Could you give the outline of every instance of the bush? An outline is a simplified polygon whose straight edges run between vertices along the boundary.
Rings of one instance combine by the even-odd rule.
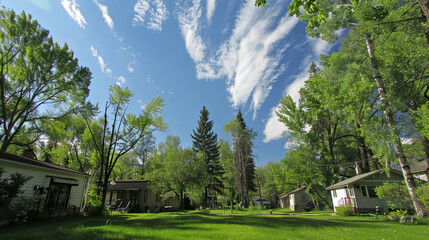
[[[104,211],[102,212],[101,213],[100,209],[102,206],[102,196],[97,193],[97,191],[96,187],[92,186],[91,186],[88,192],[87,201],[85,208],[85,213],[89,215],[94,216],[99,215],[104,213]]]
[[[418,198],[423,206],[424,215],[429,216],[429,183],[424,183],[416,191]]]
[[[380,186],[375,188],[376,193],[379,198],[385,200],[391,208],[399,208],[414,209],[412,201],[409,193],[404,183],[390,183],[386,182]]]
[[[352,213],[353,207],[351,206],[341,206],[343,207],[338,207],[334,208],[336,209],[336,214],[340,216],[348,216],[352,215]]]
[[[407,215],[407,210],[398,210],[390,212],[387,216],[390,220],[391,219],[393,218],[393,220],[400,220],[402,216],[403,216]]]
[[[27,205],[29,200],[19,199],[16,198],[18,194],[23,192],[19,189],[24,185],[24,183],[31,179],[31,177],[27,177],[22,175],[18,173],[13,173],[15,174],[11,174],[10,178],[5,178],[0,180],[0,221],[5,220],[11,220],[16,223],[20,222],[24,222],[28,219],[27,215],[27,211],[23,211]],[[4,172],[4,171],[1,167],[0,170],[0,178]]]

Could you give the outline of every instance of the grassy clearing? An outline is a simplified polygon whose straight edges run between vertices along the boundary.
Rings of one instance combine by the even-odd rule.
[[[292,215],[279,211],[274,211],[272,216],[268,214],[260,215],[225,215],[211,214],[192,211],[188,212],[149,214],[117,214],[109,216],[93,217],[80,217],[31,223],[23,225],[0,227],[0,236],[1,240],[30,239],[77,239],[81,240],[92,239],[332,239],[409,239],[426,239],[429,234],[429,228],[427,223],[416,225],[403,225],[393,222],[376,221],[367,217],[345,217],[331,216],[326,214],[320,215]]]

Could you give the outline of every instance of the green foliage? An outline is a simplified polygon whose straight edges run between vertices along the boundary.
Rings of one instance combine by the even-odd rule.
[[[231,139],[233,143],[233,169],[235,184],[235,188],[236,192],[245,206],[249,206],[249,191],[254,191],[256,190],[254,181],[255,177],[255,166],[253,156],[253,141],[256,136],[256,132],[251,129],[247,128],[243,118],[240,110],[239,110],[235,119],[230,121],[224,125],[224,131],[228,134]]]
[[[206,188],[213,192],[210,194],[221,193],[223,186],[222,178],[223,172],[222,163],[221,165],[219,150],[217,144],[217,135],[212,131],[213,125],[213,121],[209,121],[209,113],[207,109],[203,105],[203,108],[200,112],[200,118],[198,122],[198,126],[196,130],[193,130],[193,134],[191,135],[193,144],[193,150],[197,153],[201,153],[205,159],[207,175],[209,184]],[[212,208],[215,206],[211,206]]]
[[[426,102],[426,103],[416,110],[414,115],[415,119],[422,128],[420,129],[420,133],[421,135],[427,137],[425,138],[429,138],[429,102]]]
[[[0,220],[11,219],[16,222],[25,221],[27,214],[19,203],[23,201],[22,199],[17,199],[17,196],[22,192],[20,189],[25,183],[31,179],[31,177],[26,176],[16,173],[11,174],[9,178],[1,178],[5,171],[0,167]]]
[[[98,193],[102,195],[102,207],[99,208],[101,212],[104,208],[105,199],[107,191],[107,185],[111,175],[120,157],[129,152],[138,142],[141,138],[158,130],[165,130],[167,126],[162,117],[162,108],[164,105],[164,99],[159,97],[153,99],[151,102],[147,103],[141,113],[137,115],[128,113],[127,109],[130,99],[134,94],[126,87],[122,88],[117,85],[109,87],[110,99],[106,104],[103,117],[99,117],[97,120],[92,119],[93,115],[92,109],[85,109],[80,112],[85,121],[89,134],[95,150],[96,156],[95,166],[99,166],[97,176],[101,185]]]
[[[104,211],[100,211],[100,208],[103,208],[102,196],[99,194],[98,194],[96,186],[94,184],[92,185],[91,185],[89,190],[88,191],[87,200],[85,208],[85,213],[91,216],[95,216],[102,215]]]
[[[386,216],[389,218],[393,218],[395,220],[400,220],[402,216],[408,215],[407,214],[407,210],[402,210],[400,209],[395,211],[389,212],[390,213]]]
[[[353,207],[351,206],[342,206],[340,207],[335,207],[336,213],[339,216],[348,216],[352,215],[352,213]]]
[[[138,163],[137,157],[134,152],[129,152],[120,157],[115,165],[113,175],[114,173],[115,178],[120,180],[125,179],[137,179],[138,173],[140,169],[139,162]]]
[[[256,168],[256,182],[258,189],[258,191],[260,186],[262,198],[264,198],[268,200],[273,206],[277,206],[279,198],[279,196],[281,193],[278,189],[276,185],[276,176],[274,172],[278,170],[279,164],[280,163],[273,162],[269,162],[264,166],[260,166]]]
[[[417,193],[419,199],[423,206],[423,210],[425,214],[425,216],[429,216],[429,183],[427,182],[422,184],[420,184],[422,185],[418,188]]]
[[[193,198],[194,203],[199,201],[195,197],[197,192],[201,193],[199,196],[203,196],[202,195],[201,189],[208,184],[206,176],[205,160],[201,154],[197,155],[192,149],[188,148],[182,149],[180,146],[180,141],[179,137],[167,136],[166,140],[158,146],[158,149],[153,152],[150,164],[145,175],[146,178],[151,181],[151,188],[153,191],[163,193],[172,191],[176,194],[181,204],[181,208],[184,209],[184,199],[187,193],[193,193],[188,196],[194,197]]]
[[[390,183],[386,182],[382,185],[375,188],[376,193],[379,198],[384,200],[388,203],[391,208],[398,208],[413,209],[413,204],[408,192],[408,191],[404,183]]]
[[[91,73],[89,69],[78,65],[78,61],[66,44],[61,47],[49,36],[49,31],[41,27],[31,16],[23,13],[17,16],[13,10],[6,11],[0,10],[0,38],[1,42],[0,53],[1,60],[0,82],[1,86],[0,95],[0,117],[4,122],[0,130],[1,151],[6,151],[11,145],[29,146],[37,139],[39,131],[38,124],[42,121],[58,118],[67,115],[74,109],[80,107],[88,95],[91,78]],[[32,139],[18,138],[24,132]]]

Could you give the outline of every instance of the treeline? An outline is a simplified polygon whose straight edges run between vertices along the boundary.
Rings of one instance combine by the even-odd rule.
[[[212,131],[213,121],[209,120],[209,112],[204,106],[200,113],[200,117],[197,128],[192,133],[193,144],[191,148],[181,148],[179,137],[169,136],[149,155],[144,177],[151,181],[152,190],[163,193],[167,196],[172,192],[178,197],[182,209],[200,207],[207,207],[214,208],[221,205],[227,205],[232,206],[241,202],[243,206],[249,206],[253,191],[255,191],[255,168],[253,152],[253,140],[256,135],[253,131],[247,127],[240,111],[234,119],[225,124],[224,130],[231,137],[232,147],[227,141],[217,138],[217,134]]]
[[[423,216],[422,204],[416,193],[417,184],[412,176],[410,165],[414,161],[425,161],[429,164],[428,118],[429,106],[429,78],[428,74],[429,60],[428,1],[332,1],[293,1],[289,7],[291,15],[296,15],[307,24],[308,36],[321,38],[331,43],[336,41],[340,33],[348,35],[342,39],[339,51],[326,56],[322,55],[319,64],[312,63],[309,69],[309,78],[300,92],[300,99],[296,103],[289,95],[281,99],[277,113],[278,118],[288,128],[288,142],[291,149],[280,163],[273,163],[272,175],[279,191],[300,185],[309,186],[308,190],[317,202],[326,204],[327,197],[324,188],[339,181],[345,176],[352,176],[357,173],[363,173],[382,168],[388,170],[395,165],[401,170],[417,215]],[[256,1],[257,5],[264,5],[266,1]]]
[[[102,213],[104,206],[108,181],[117,175],[124,176],[122,165],[130,161],[131,150],[135,148],[135,154],[140,154],[144,160],[146,146],[150,146],[150,141],[153,131],[164,130],[167,126],[161,115],[164,100],[158,97],[149,102],[139,114],[128,113],[127,108],[133,93],[128,88],[115,85],[109,88],[110,98],[101,109],[87,100],[89,93],[89,87],[92,77],[89,68],[78,66],[78,61],[66,44],[61,47],[49,36],[49,31],[41,27],[31,16],[24,13],[18,15],[12,10],[1,10],[0,15],[1,44],[0,51],[0,90],[0,151],[14,153],[21,155],[25,152],[41,160],[56,163],[91,175],[91,189],[90,196],[95,196],[97,208],[93,212]]]
[[[194,206],[215,207],[215,202],[222,198],[231,203],[242,202],[245,207],[249,205],[251,196],[249,192],[255,190],[255,168],[252,149],[255,133],[246,126],[240,111],[235,119],[225,125],[225,130],[231,137],[232,147],[226,141],[218,140],[217,136],[212,130],[213,122],[209,120],[209,111],[203,106],[198,126],[192,134],[193,144],[192,148],[182,148],[178,137],[168,136],[164,142],[155,147],[154,131],[165,130],[167,126],[162,117],[163,99],[158,97],[145,105],[139,114],[128,113],[128,106],[133,95],[132,90],[115,84],[109,88],[109,98],[105,104],[94,104],[88,101],[89,87],[92,77],[89,68],[78,66],[78,61],[66,44],[61,47],[49,36],[49,31],[41,27],[31,16],[24,13],[18,15],[12,10],[0,11],[1,46],[0,51],[1,60],[0,73],[1,90],[0,121],[0,151],[29,156],[71,168],[90,175],[85,207],[89,211],[100,214],[103,212],[108,184],[112,179],[136,179],[145,178],[151,180],[152,190],[165,196],[174,192],[181,202],[181,208],[185,208],[185,200],[190,199]]]

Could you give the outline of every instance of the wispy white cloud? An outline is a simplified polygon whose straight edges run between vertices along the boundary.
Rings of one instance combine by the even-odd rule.
[[[109,16],[108,11],[108,7],[105,5],[100,4],[97,0],[93,0],[99,8],[102,14],[103,19],[110,29],[113,29],[114,27],[114,23],[111,17]]]
[[[214,13],[216,6],[216,0],[207,0],[206,11],[207,9],[207,19],[209,23],[210,23]]]
[[[87,23],[79,8],[80,5],[76,3],[76,0],[62,0],[61,3],[64,8],[68,14],[74,21],[78,23],[78,24],[81,28],[85,29],[85,26]]]
[[[117,85],[122,86],[126,83],[126,80],[124,76],[119,76],[116,83]]]
[[[90,49],[92,53],[93,56],[97,58],[98,62],[103,73],[104,73],[109,76],[113,75],[112,74],[112,70],[108,68],[107,69],[107,64],[105,63],[103,58],[99,55],[97,49],[94,48],[96,47],[91,46]]]
[[[266,121],[265,127],[263,132],[265,137],[263,141],[264,142],[266,143],[273,140],[279,139],[284,136],[285,132],[286,134],[287,129],[284,124],[279,121],[276,115],[276,111],[278,111],[279,107],[277,106],[272,108],[269,117]]]
[[[151,2],[147,0],[138,0],[134,7],[134,15],[132,23],[133,26],[145,26],[149,29],[156,31],[161,31],[163,24],[167,18],[169,13],[166,6],[162,0],[155,0]]]
[[[218,79],[223,78],[227,79],[227,90],[230,94],[229,99],[233,107],[245,105],[251,98],[251,109],[253,109],[253,119],[272,89],[272,85],[285,69],[281,62],[285,52],[289,45],[280,43],[298,23],[298,18],[287,16],[287,5],[283,2],[274,2],[263,9],[254,7],[254,1],[248,0],[240,10],[233,29],[230,38],[221,45],[215,54],[207,55],[206,51],[207,47],[202,39],[203,22],[201,18],[201,8],[199,0],[193,0],[191,7],[185,7],[178,13],[179,24],[185,43],[187,51],[196,64],[196,74],[198,79]]]
[[[199,22],[201,15],[201,9],[200,0],[194,0],[191,7],[187,8],[184,6],[178,16],[179,25],[182,35],[184,39],[186,48],[190,56],[194,61],[196,63],[200,63],[204,60],[205,56],[205,52],[206,48],[200,35]]]
[[[288,45],[279,47],[278,43],[288,35],[298,22],[297,18],[287,16],[284,9],[280,6],[273,4],[269,10],[259,12],[260,8],[254,8],[253,3],[248,2],[241,11],[231,37],[221,57],[227,76],[230,81],[228,90],[231,95],[230,99],[234,106],[242,105],[247,102],[250,97],[252,97],[251,105],[254,111],[254,117],[271,90],[272,86],[279,74],[283,73],[284,69],[280,62]],[[286,16],[280,17],[283,13]]]

